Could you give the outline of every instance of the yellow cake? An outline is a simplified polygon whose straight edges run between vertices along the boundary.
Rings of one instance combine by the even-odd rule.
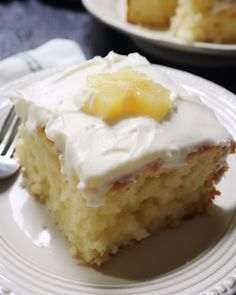
[[[170,29],[173,35],[190,42],[195,41],[211,42],[220,43],[236,43],[236,0],[179,0],[179,4],[176,13],[172,20],[171,27]]]
[[[22,122],[20,129],[20,139],[17,146],[17,154],[20,160],[26,188],[37,198],[45,203],[57,224],[69,241],[71,253],[83,262],[99,266],[121,247],[142,239],[162,228],[176,226],[185,216],[205,211],[213,198],[220,193],[215,188],[215,184],[227,169],[226,156],[235,151],[235,145],[230,135],[218,122],[213,112],[201,102],[199,98],[188,93],[170,81],[158,67],[149,63],[146,59],[137,54],[125,56],[110,53],[106,58],[97,57],[85,63],[32,85],[11,95]]]
[[[130,23],[139,24],[150,27],[157,28],[167,27],[170,23],[170,18],[174,15],[177,3],[177,0],[147,0],[149,1],[143,0],[128,0],[127,18]]]
[[[127,20],[131,23],[159,29],[165,26],[171,34],[179,38],[188,42],[202,41],[203,42],[228,43],[236,43],[236,0],[179,0],[173,1],[153,0],[149,1],[141,0],[127,0]]]

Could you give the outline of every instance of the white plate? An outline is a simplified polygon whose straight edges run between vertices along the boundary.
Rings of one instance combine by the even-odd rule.
[[[158,57],[166,58],[172,61],[178,62],[187,65],[219,66],[224,65],[236,65],[236,44],[218,44],[202,42],[187,43],[171,35],[168,31],[154,30],[137,25],[130,24],[126,20],[126,4],[127,0],[82,0],[83,3],[87,10],[100,20],[108,25],[129,35],[134,39],[135,43],[143,49]],[[221,58],[217,60],[216,56],[220,56]]]
[[[223,195],[216,199],[209,215],[198,216],[189,220],[185,220],[177,229],[165,230],[135,245],[123,249],[99,270],[80,265],[69,255],[67,242],[52,221],[50,215],[42,205],[30,196],[28,192],[20,187],[21,177],[9,180],[0,183],[0,286],[2,286],[2,294],[10,294],[33,295],[79,295],[92,294],[97,295],[140,294],[177,295],[210,294],[214,295],[231,294],[236,288],[236,203],[235,192],[236,164],[235,158],[231,156],[229,163],[231,168],[219,185]],[[224,125],[231,131],[232,135],[236,138],[236,105],[235,96],[226,90],[206,80],[184,72],[164,67],[159,67],[160,71],[166,72],[173,79],[187,89],[200,95],[205,102],[213,108]],[[47,76],[50,72],[33,75],[15,82],[0,91],[4,91],[17,87],[21,87],[29,82]]]

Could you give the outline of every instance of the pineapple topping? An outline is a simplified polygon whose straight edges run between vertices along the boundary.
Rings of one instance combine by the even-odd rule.
[[[104,120],[110,122],[125,118],[132,116],[149,116],[159,121],[163,119],[168,113],[171,105],[170,96],[170,91],[159,84],[153,82],[145,75],[129,69],[125,69],[114,73],[106,73],[98,74],[88,77],[87,82],[87,86],[96,90],[95,96],[85,102],[82,109],[83,111],[92,115],[101,117]]]

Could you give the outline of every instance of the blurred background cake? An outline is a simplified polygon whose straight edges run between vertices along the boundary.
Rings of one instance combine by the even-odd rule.
[[[236,43],[236,0],[183,0],[173,1],[152,0],[147,6],[147,1],[143,0],[128,0],[128,7],[127,18],[129,22],[153,28],[169,27],[171,34],[183,40],[190,42],[200,41],[204,42],[225,43]]]
[[[189,41],[197,41],[221,43],[236,43],[236,0],[179,0],[179,4],[175,15],[172,20],[170,29],[173,34],[179,38]]]
[[[127,17],[129,22],[155,28],[160,28],[169,26],[171,17],[175,14],[177,4],[177,0],[149,0],[148,2],[144,0],[128,0],[128,8]]]

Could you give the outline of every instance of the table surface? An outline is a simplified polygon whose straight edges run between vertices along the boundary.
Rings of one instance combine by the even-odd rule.
[[[105,56],[111,50],[123,54],[127,54],[131,52],[139,52],[147,57],[151,62],[169,66],[185,70],[206,78],[221,85],[235,93],[236,93],[236,68],[218,69],[208,69],[179,66],[164,60],[157,59],[141,51],[125,34],[119,33],[103,24],[87,13],[83,6],[79,0],[26,0],[12,1],[2,0],[0,6],[0,59],[7,57],[18,52],[36,47],[52,38],[60,37],[63,38],[69,38],[79,42],[87,58],[97,55]]]

